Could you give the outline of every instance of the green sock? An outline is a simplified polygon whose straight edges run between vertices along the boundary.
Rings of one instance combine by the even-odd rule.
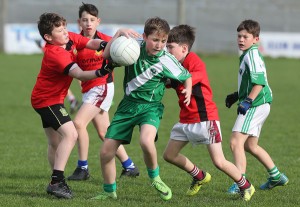
[[[116,182],[112,183],[114,184],[103,184],[103,188],[105,192],[109,193],[116,192],[117,185],[116,187]]]
[[[154,180],[154,178],[159,177],[159,165],[157,168],[153,170],[154,169],[147,168],[148,175],[151,180]]]
[[[272,169],[268,170],[269,176],[270,176],[272,180],[279,180],[281,175],[281,174],[276,166],[275,165]]]

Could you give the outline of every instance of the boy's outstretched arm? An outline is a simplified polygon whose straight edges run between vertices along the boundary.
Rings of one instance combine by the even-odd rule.
[[[185,83],[183,83],[185,88],[183,89],[181,93],[185,94],[185,99],[184,103],[187,105],[191,104],[190,103],[192,90],[192,79],[191,77],[189,78],[188,79],[183,82]]]

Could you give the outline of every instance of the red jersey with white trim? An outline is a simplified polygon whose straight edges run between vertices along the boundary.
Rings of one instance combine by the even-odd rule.
[[[217,107],[213,99],[212,89],[211,89],[206,69],[205,63],[200,59],[196,53],[190,52],[186,57],[182,64],[184,68],[188,70],[192,76],[192,92],[191,101],[188,106],[184,103],[185,97],[181,92],[184,88],[183,84],[179,84],[177,88],[176,87],[176,92],[179,98],[179,104],[181,109],[180,112],[180,123],[195,123],[212,120],[219,120],[218,111]]]
[[[103,56],[103,50],[100,51],[92,50],[85,48],[85,49],[78,51],[76,57],[76,61],[80,68],[85,71],[89,70],[93,70],[100,69],[102,65],[104,59]],[[92,88],[96,86],[102,85],[113,81],[113,74],[111,73],[106,74],[108,75],[94,79],[86,81],[82,81],[81,84],[82,89],[82,93],[84,93],[88,91]],[[108,42],[111,38],[111,37],[102,33],[98,31],[96,31],[94,38],[95,39],[100,39]],[[83,35],[83,32],[81,32],[81,35]]]
[[[75,33],[69,32],[69,41],[66,46],[66,49],[56,45],[49,44],[47,43],[44,48],[44,55],[42,61],[41,69],[38,75],[37,80],[32,92],[31,99],[32,106],[35,108],[41,108],[49,106],[56,104],[63,104],[68,90],[73,79],[72,77],[68,75],[70,68],[75,64],[73,51],[77,51],[81,50],[87,46],[89,39],[80,35]]]

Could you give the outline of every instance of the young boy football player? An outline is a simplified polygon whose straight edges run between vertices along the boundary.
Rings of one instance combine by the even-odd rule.
[[[289,181],[286,175],[282,173],[278,170],[269,154],[260,146],[258,144],[260,133],[263,125],[270,112],[270,105],[272,101],[272,92],[268,83],[265,64],[262,56],[258,49],[259,36],[260,32],[260,27],[259,23],[253,20],[246,20],[241,22],[237,29],[237,41],[239,49],[243,52],[240,57],[240,61],[238,73],[238,91],[231,94],[226,97],[225,104],[229,109],[238,100],[237,114],[239,114],[233,127],[230,143],[231,148],[234,158],[235,164],[245,176],[246,172],[246,158],[245,151],[249,152],[252,155],[265,167],[269,175],[267,182],[261,185],[260,189],[264,190],[271,189],[277,186],[285,186]],[[228,190],[229,193],[238,193],[239,191],[235,182]]]
[[[186,106],[183,102],[185,97],[181,92],[184,86],[177,82],[171,81],[171,86],[175,89],[179,99],[180,113],[180,121],[172,128],[170,139],[164,153],[164,159],[190,174],[192,178],[192,182],[186,194],[190,196],[195,195],[200,189],[202,185],[208,183],[211,179],[211,175],[207,172],[201,170],[180,152],[190,141],[193,145],[206,144],[212,161],[215,166],[235,181],[240,189],[242,198],[246,201],[249,201],[255,191],[254,187],[243,176],[236,166],[227,160],[224,156],[222,148],[222,138],[220,125],[217,106],[213,100],[213,96],[204,62],[199,58],[197,54],[190,51],[195,40],[195,29],[188,25],[180,25],[171,29],[168,39],[167,46],[168,51],[175,56],[186,69],[191,73],[193,86],[190,105]]]

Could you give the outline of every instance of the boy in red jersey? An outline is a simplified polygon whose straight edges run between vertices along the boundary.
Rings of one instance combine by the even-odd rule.
[[[211,175],[207,172],[201,170],[179,151],[190,142],[194,145],[202,144],[206,144],[210,155],[214,165],[234,180],[238,185],[240,189],[242,198],[246,201],[250,200],[255,190],[253,186],[242,175],[242,174],[235,165],[225,159],[222,149],[222,138],[218,113],[217,107],[213,100],[212,89],[211,89],[204,62],[194,52],[190,52],[195,39],[195,32],[193,27],[186,25],[180,25],[171,29],[167,43],[167,48],[170,53],[173,54],[192,75],[192,93],[190,105],[184,104],[184,94],[182,94],[183,85],[175,83],[171,80],[171,85],[176,91],[179,98],[180,114],[180,118],[179,123],[175,124],[171,132],[170,139],[163,156],[166,161],[175,165],[190,174],[193,178],[191,185],[186,194],[190,196],[195,195],[200,189],[202,185],[208,183],[211,179]]]
[[[31,102],[34,109],[41,117],[44,130],[48,140],[48,160],[53,171],[52,175],[52,179],[47,188],[47,193],[54,195],[60,198],[72,198],[72,193],[64,179],[64,169],[70,154],[76,142],[78,134],[74,125],[63,104],[73,77],[83,81],[99,77],[107,71],[105,67],[98,70],[88,71],[82,71],[74,61],[73,50],[79,50],[86,47],[95,50],[103,47],[103,40],[92,40],[77,34],[67,31],[66,24],[66,20],[60,15],[53,13],[45,13],[40,16],[38,23],[38,28],[41,36],[46,42],[41,68],[31,95]],[[116,36],[123,35],[127,36],[139,34],[132,30],[126,29],[116,31]]]
[[[89,137],[87,129],[87,125],[92,121],[96,129],[101,140],[104,140],[105,134],[109,125],[109,115],[108,111],[110,108],[113,100],[114,92],[113,73],[108,73],[107,75],[91,80],[81,82],[83,97],[82,104],[74,119],[74,123],[78,133],[78,151],[79,157],[76,168],[72,175],[68,177],[68,180],[85,180],[89,178],[88,159]],[[111,37],[97,31],[97,27],[100,23],[100,18],[98,18],[98,8],[91,4],[83,4],[79,7],[79,16],[78,23],[81,29],[82,27],[81,35],[93,39],[101,39],[105,41],[110,41]],[[103,51],[95,51],[87,49],[77,51],[76,62],[78,63],[79,67],[86,71],[94,70],[101,67],[104,59],[103,56]],[[121,145],[117,151],[116,155],[122,164],[123,170],[120,176],[127,176],[134,177],[139,175],[138,169],[128,156],[123,145]]]
[[[70,114],[72,114],[77,110],[79,105],[80,105],[75,96],[71,90],[70,87],[67,94],[67,100],[69,101],[70,105]],[[35,40],[36,43],[39,48],[44,52],[45,45],[46,43],[44,39],[39,39]]]

